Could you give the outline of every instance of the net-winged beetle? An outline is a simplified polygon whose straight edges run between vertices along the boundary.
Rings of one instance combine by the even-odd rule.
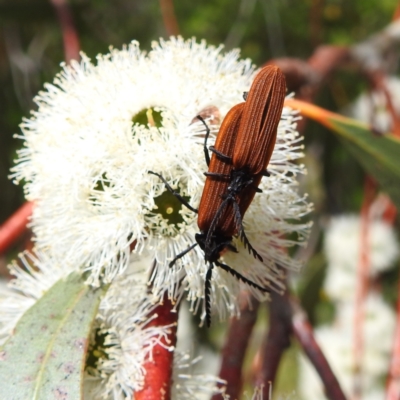
[[[161,175],[150,171],[150,173],[158,176],[172,193],[187,207],[198,214],[199,233],[195,235],[196,243],[178,255],[170,262],[170,266],[198,245],[204,252],[205,261],[209,266],[206,274],[205,285],[206,320],[208,327],[211,322],[211,278],[214,264],[228,272],[241,281],[264,292],[270,290],[248,279],[227,265],[219,261],[222,252],[227,249],[237,252],[232,243],[233,236],[238,234],[253,256],[261,261],[261,257],[249,242],[245,234],[242,221],[244,214],[254,198],[256,192],[260,192],[258,186],[263,176],[269,175],[266,169],[272,154],[276,140],[278,125],[282,111],[286,88],[284,76],[277,66],[266,66],[257,75],[246,97],[246,102],[234,106],[228,113],[222,123],[214,147],[209,147],[213,153],[210,161],[206,142],[210,131],[203,119],[199,117],[207,129],[204,145],[205,158],[209,168],[198,210],[194,209],[179,194],[175,192]]]

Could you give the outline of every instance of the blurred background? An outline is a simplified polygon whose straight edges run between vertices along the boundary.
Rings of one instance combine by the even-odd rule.
[[[174,7],[179,33],[186,38],[194,36],[216,45],[224,43],[227,49],[240,47],[242,56],[251,58],[258,66],[273,58],[290,56],[306,60],[317,46],[323,44],[350,45],[365,39],[371,34],[383,28],[392,20],[396,7],[395,0],[374,1],[370,0],[310,0],[306,1],[284,0],[204,0],[200,1],[175,1]],[[56,7],[51,1],[39,0],[1,0],[0,5],[0,213],[0,223],[23,203],[22,190],[11,183],[7,177],[18,147],[20,143],[13,138],[23,117],[29,115],[30,110],[35,108],[33,97],[60,69],[59,65],[64,59],[63,37]],[[82,50],[91,58],[108,51],[109,46],[120,47],[134,39],[139,41],[143,49],[148,49],[152,40],[168,36],[161,9],[162,2],[155,0],[138,1],[130,0],[100,1],[76,0],[68,2],[72,19]],[[320,141],[327,153],[324,158],[324,190],[326,197],[325,210],[329,211],[356,210],[360,203],[360,173],[355,165],[351,176],[338,173],[341,169],[349,171],[350,160],[335,147],[335,139],[318,127],[318,138],[311,135],[314,127],[310,124],[305,135],[307,141]],[[332,110],[340,109],[350,102],[367,86],[366,82],[345,71],[340,71],[319,94],[318,103]]]
[[[0,0],[0,225],[24,203],[22,186],[15,186],[8,178],[16,152],[22,143],[13,137],[22,119],[35,109],[34,97],[46,82],[51,82],[66,58],[64,42],[69,41],[73,53],[79,48],[92,59],[99,53],[107,53],[110,46],[118,48],[132,40],[139,40],[142,49],[149,49],[151,41],[174,34],[202,39],[216,46],[223,43],[227,50],[240,47],[242,57],[251,59],[259,66],[273,59],[283,66],[288,57],[307,62],[324,45],[352,47],[367,40],[372,35],[381,31],[399,16],[399,4],[394,0],[205,0],[199,1],[145,0],[74,0],[67,3],[62,0]],[[323,287],[328,264],[324,245],[323,232],[333,216],[351,213],[359,214],[365,199],[365,176],[361,167],[336,137],[324,127],[309,120],[300,127],[304,135],[306,156],[304,160],[309,172],[301,182],[301,190],[308,192],[315,205],[314,224],[310,247],[304,257],[308,262],[301,275],[295,278],[296,291],[311,322],[316,326],[330,322],[334,317],[335,303]],[[376,81],[349,62],[336,68],[310,98],[321,107],[358,118],[371,118],[371,114],[360,106],[359,96],[376,89]],[[397,298],[397,269],[387,267],[373,278],[386,302],[394,311]],[[387,49],[382,70],[385,76],[391,76],[395,83],[387,85],[389,91],[397,85],[399,47]],[[0,270],[5,274],[5,266],[26,244],[23,237],[6,256],[0,256]],[[293,378],[281,373],[279,379],[286,395],[296,388]],[[303,89],[302,97],[307,98],[303,82],[288,81],[289,90]],[[374,126],[379,131],[393,128],[393,123],[379,122],[377,117]],[[394,110],[400,108],[400,98],[395,89],[391,95]],[[395,256],[387,262],[393,267]],[[287,363],[293,363],[293,358],[288,357]],[[393,218],[391,224],[397,228]],[[319,78],[313,75],[310,80]]]

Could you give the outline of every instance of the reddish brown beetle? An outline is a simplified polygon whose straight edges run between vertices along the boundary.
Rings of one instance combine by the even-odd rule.
[[[284,75],[277,66],[265,66],[257,75],[247,95],[246,102],[243,107],[243,111],[232,156],[212,147],[209,149],[220,157],[228,164],[233,166],[229,175],[206,173],[207,176],[213,176],[222,179],[229,179],[229,184],[223,197],[223,201],[214,215],[214,221],[209,227],[209,236],[213,233],[222,215],[226,216],[228,209],[227,223],[235,223],[234,233],[238,233],[245,245],[253,255],[261,261],[261,257],[248,241],[243,228],[242,220],[245,213],[252,201],[256,192],[260,191],[258,187],[263,176],[269,175],[266,169],[270,159],[276,142],[277,130],[284,102],[286,87]]]
[[[227,193],[231,174],[233,168],[230,162],[226,162],[226,157],[232,157],[237,133],[242,115],[244,103],[240,103],[232,108],[228,113],[222,123],[215,143],[214,152],[210,160],[206,143],[210,132],[203,119],[198,117],[204,124],[207,130],[204,147],[205,155],[209,169],[198,211],[194,209],[180,194],[174,191],[164,178],[159,174],[149,170],[149,173],[158,176],[164,183],[168,190],[174,194],[183,204],[193,211],[198,213],[198,225],[201,232],[195,235],[196,243],[176,256],[170,263],[170,268],[178,260],[198,245],[204,252],[205,261],[210,266],[207,272],[205,282],[206,323],[209,327],[211,322],[211,306],[210,301],[212,269],[215,264],[230,273],[238,279],[262,291],[269,291],[249,280],[227,265],[218,261],[223,250],[228,249],[237,252],[232,243],[232,237],[237,231],[236,224],[233,214],[232,204],[227,204],[223,196]],[[217,220],[215,213],[219,211]],[[224,154],[222,161],[220,154]],[[212,225],[212,231],[208,228]]]
[[[205,286],[206,318],[208,327],[211,321],[210,301],[212,269],[215,264],[244,282],[262,291],[270,290],[251,281],[230,267],[218,261],[223,250],[228,249],[237,251],[232,242],[232,236],[238,234],[253,256],[262,261],[261,257],[248,241],[243,228],[242,219],[256,192],[259,191],[258,186],[263,176],[268,175],[266,168],[273,152],[286,89],[284,76],[276,66],[267,66],[262,69],[256,77],[247,96],[246,103],[241,103],[233,107],[228,113],[221,125],[214,147],[209,147],[213,154],[210,162],[206,143],[210,131],[202,118],[198,117],[207,128],[204,147],[206,159],[209,169],[198,211],[192,207],[177,193],[172,189],[161,175],[148,171],[162,179],[168,189],[179,198],[181,202],[193,211],[198,212],[198,225],[201,232],[195,235],[196,242],[170,262],[170,266],[190,251],[198,244],[204,252],[206,263],[210,264],[206,275]]]

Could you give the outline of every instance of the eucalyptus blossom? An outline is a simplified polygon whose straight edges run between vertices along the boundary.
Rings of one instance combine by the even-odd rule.
[[[149,328],[155,306],[166,296],[178,307],[182,298],[187,298],[192,312],[200,312],[200,322],[204,320],[204,282],[207,269],[202,251],[198,247],[187,253],[170,268],[169,263],[180,253],[194,243],[198,230],[195,213],[184,207],[166,188],[165,184],[149,171],[160,173],[170,185],[194,207],[199,205],[207,168],[203,150],[206,127],[196,116],[201,115],[210,130],[209,146],[213,144],[220,125],[230,108],[243,100],[243,93],[249,89],[257,70],[250,61],[241,59],[237,50],[224,53],[222,46],[214,47],[192,39],[172,38],[153,43],[149,53],[141,51],[137,42],[97,57],[95,63],[82,53],[82,61],[64,65],[52,84],[47,84],[35,99],[38,109],[22,122],[19,138],[24,142],[11,176],[16,183],[23,181],[26,199],[35,202],[31,225],[34,234],[35,252],[27,270],[14,266],[14,290],[0,302],[0,309],[10,317],[0,320],[4,339],[10,334],[19,317],[58,280],[74,271],[80,271],[92,286],[111,285],[101,303],[92,333],[92,348],[96,347],[99,334],[107,345],[95,354],[101,354],[94,366],[87,366],[85,391],[95,398],[126,398],[142,387],[144,378],[143,361],[151,356],[153,347],[163,342],[171,327]],[[304,166],[296,161],[303,156],[301,138],[296,129],[297,113],[284,106],[278,129],[276,145],[268,168],[270,176],[262,179],[260,190],[244,216],[244,227],[249,240],[263,258],[263,262],[252,258],[238,238],[232,238],[239,253],[226,251],[220,259],[252,281],[281,292],[285,289],[285,270],[298,270],[301,264],[289,255],[288,248],[295,245],[305,245],[310,227],[302,218],[312,210],[306,196],[298,193],[297,175],[305,173]],[[221,318],[239,314],[237,299],[241,283],[227,273],[216,268],[211,283],[213,314]],[[188,398],[195,390],[216,394],[218,379],[205,375],[198,377],[176,372],[176,398]],[[176,371],[180,371],[190,364],[182,357],[176,356]],[[269,295],[252,288],[247,289],[261,301]]]

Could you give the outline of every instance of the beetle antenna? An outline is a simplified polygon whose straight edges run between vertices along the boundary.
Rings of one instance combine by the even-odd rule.
[[[209,137],[210,131],[210,130],[204,119],[199,115],[198,114],[196,118],[197,118],[202,122],[206,129],[206,131],[204,143],[204,153],[207,166],[209,166],[210,162],[210,157],[209,152],[207,146],[207,142]]]
[[[232,275],[237,279],[263,292],[270,292],[270,289],[268,288],[263,287],[248,279],[238,272],[232,268],[227,265],[217,261],[215,261],[215,264],[224,270]]]
[[[190,210],[196,213],[198,213],[198,210],[194,208],[178,193],[172,189],[172,188],[161,174],[156,173],[152,171],[148,171],[149,174],[152,174],[160,178],[163,182],[167,189],[184,205]]]
[[[263,259],[250,243],[245,233],[241,214],[240,209],[237,202],[233,201],[234,216],[239,235],[243,243],[245,248],[247,247],[249,253],[253,255],[253,257],[263,262]]]
[[[211,281],[212,275],[213,263],[209,263],[209,269],[207,270],[205,282],[205,299],[206,317],[206,321],[207,327],[210,327],[211,323]]]
[[[216,213],[215,214],[213,219],[208,230],[205,243],[206,247],[210,244],[211,240],[211,238],[215,230],[217,225],[221,218],[224,211],[227,206],[228,202],[232,199],[228,197],[221,203]]]
[[[178,260],[184,256],[197,246],[198,243],[195,243],[188,248],[177,255],[169,264],[170,269],[172,267],[173,267],[177,260]]]

